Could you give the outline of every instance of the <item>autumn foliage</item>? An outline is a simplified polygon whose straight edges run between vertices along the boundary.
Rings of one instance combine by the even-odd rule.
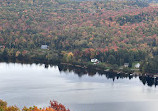
[[[50,46],[50,48],[58,50],[70,50],[82,48],[94,48],[113,49],[117,51],[118,48],[126,48],[131,49],[136,48],[140,50],[148,49],[154,40],[157,39],[157,30],[158,20],[157,22],[158,6],[156,5],[143,3],[138,0],[135,2],[125,1],[123,0],[119,2],[115,1],[104,2],[102,1],[98,2],[92,1],[86,1],[76,2],[57,0],[8,0],[0,1],[0,5],[2,9],[0,13],[0,44],[8,48],[18,49],[24,56],[30,51],[27,49],[32,49],[39,48],[41,44],[46,44]],[[24,51],[25,48],[29,51]]]
[[[43,108],[39,108],[36,106],[28,108],[26,107],[23,108],[22,111],[70,111],[70,110],[65,108],[65,106],[60,103],[59,103],[56,101],[50,101],[50,107]],[[7,103],[7,102],[0,100],[0,111],[21,111],[18,107],[14,106],[9,106],[8,108]]]
[[[20,60],[27,59],[31,60],[36,59],[40,61],[48,61],[77,62],[83,63],[84,62],[89,62],[91,58],[96,58],[103,63],[114,64],[121,66],[125,63],[129,63],[131,64],[135,61],[141,61],[154,56],[153,52],[158,49],[158,7],[157,3],[149,3],[145,1],[141,0],[109,0],[89,1],[53,0],[4,0],[0,2],[0,59],[7,60],[7,58],[22,59]],[[49,50],[41,50],[41,45],[45,44],[49,46]]]

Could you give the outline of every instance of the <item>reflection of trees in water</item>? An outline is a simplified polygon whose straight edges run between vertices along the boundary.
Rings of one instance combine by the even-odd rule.
[[[155,85],[155,88],[157,86],[158,78],[154,78],[146,76],[140,76],[139,78],[141,82],[145,85],[151,86]]]
[[[79,77],[83,77],[81,76],[88,74],[90,76],[92,76],[96,74],[96,72],[92,70],[86,70],[83,68],[76,67],[68,65],[63,64],[65,65],[61,64],[60,64],[58,65],[59,71],[68,72],[73,72],[79,76]]]
[[[129,74],[120,73],[118,74],[114,72],[108,72],[100,70],[98,70],[94,68],[89,68],[75,67],[71,65],[60,64],[58,65],[59,71],[69,72],[73,72],[79,76],[80,77],[82,77],[84,75],[93,76],[97,74],[102,76],[102,75],[106,76],[107,79],[112,79],[114,81],[116,79],[120,79],[127,78],[131,79],[134,77],[129,75]]]
[[[133,75],[123,73],[119,73],[119,74],[115,72],[108,72],[100,70],[96,70],[94,67],[94,69],[90,68],[87,68],[75,67],[71,65],[60,64],[58,65],[59,71],[69,72],[73,72],[79,76],[80,77],[82,77],[84,75],[93,76],[97,74],[103,76],[103,75],[108,79],[112,79],[114,81],[117,79],[122,79],[126,78],[131,79],[134,77],[138,77]],[[156,88],[158,78],[156,79],[150,77],[144,76],[140,76],[139,78],[141,82],[145,85],[151,86],[155,85]]]
[[[65,72],[73,72],[79,76],[80,77],[82,77],[84,75],[93,76],[97,74],[103,76],[103,75],[108,79],[112,79],[114,81],[117,79],[122,79],[126,78],[133,79],[131,78],[136,77],[138,76],[128,75],[130,74],[118,73],[120,74],[110,71],[112,72],[107,72],[102,70],[98,70],[94,68],[88,68],[76,67],[75,65],[75,67],[72,65],[61,64],[57,63],[53,63],[49,64],[45,64],[44,67],[47,68],[55,66],[58,66],[59,71],[62,72],[62,71]],[[154,78],[147,76],[140,76],[139,78],[141,82],[145,85],[151,86],[155,85],[155,87],[157,86],[158,82],[158,77],[154,79]],[[43,65],[43,63],[40,63],[36,61],[37,62],[33,61],[25,61],[9,60],[8,62],[4,61],[4,62],[9,63],[19,63],[23,65],[24,64],[28,64],[32,65],[33,64],[38,64],[36,65],[40,64]]]

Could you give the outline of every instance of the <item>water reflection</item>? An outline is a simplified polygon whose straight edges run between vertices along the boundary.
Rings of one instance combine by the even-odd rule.
[[[40,107],[44,107],[48,106],[49,100],[57,100],[67,106],[73,111],[124,111],[156,111],[158,96],[158,89],[153,87],[147,87],[150,86],[155,85],[152,79],[147,78],[143,77],[138,77],[132,74],[117,73],[113,72],[108,72],[101,70],[91,69],[79,67],[79,66],[75,67],[71,65],[61,64],[39,64],[37,65],[34,63],[27,64],[23,63],[18,64],[8,63],[0,63],[0,71],[1,69],[0,78],[0,99],[7,101],[9,105],[18,105],[21,109],[25,105],[28,107],[36,104],[36,105]]]
[[[79,76],[80,77],[82,77],[84,75],[93,76],[97,74],[103,76],[101,75],[105,75],[107,79],[112,79],[114,82],[117,78],[118,79],[128,78],[129,80],[133,78],[133,77],[137,77],[137,75],[131,74],[122,73],[118,73],[110,71],[107,72],[107,71],[93,69],[89,69],[78,67],[71,66],[71,65],[60,64],[58,65],[59,71],[68,72],[66,71],[71,72],[73,72]],[[155,85],[155,87],[157,86],[158,82],[158,78],[155,78],[147,76],[139,76],[140,81],[145,85],[151,86]]]
[[[148,84],[146,85],[151,86],[153,86],[154,84],[155,88],[158,84],[158,79],[156,78],[145,76],[140,76],[139,78],[144,85]]]
[[[53,66],[58,66],[59,71],[62,72],[75,72],[73,73],[77,75],[77,76],[81,78],[82,76],[87,75],[92,77],[96,75],[97,74],[101,76],[103,76],[103,75],[108,79],[112,79],[114,81],[120,79],[128,78],[130,81],[130,79],[138,77],[138,75],[133,74],[119,73],[118,73],[111,71],[98,70],[94,68],[84,68],[79,66],[75,66],[70,64],[66,65],[68,64],[52,63],[50,64],[44,64],[44,68],[55,67]],[[154,86],[156,87],[158,84],[158,77],[154,78],[153,76],[139,76],[139,77],[140,81],[144,84],[142,85],[147,85],[151,87]],[[38,65],[39,64],[43,65],[43,63],[39,63],[38,61],[34,62],[26,61],[20,61],[14,60],[16,61],[10,61],[6,62],[9,64],[10,62],[13,63],[19,63],[23,65],[24,64],[30,64],[30,65],[34,64]]]

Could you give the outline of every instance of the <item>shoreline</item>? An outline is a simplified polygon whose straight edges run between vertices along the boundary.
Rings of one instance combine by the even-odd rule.
[[[9,62],[14,63],[20,63],[24,64],[22,63],[31,64],[33,63],[38,64],[53,65],[57,65],[61,64],[63,65],[72,66],[78,68],[89,69],[98,70],[106,72],[110,72],[121,73],[127,73],[129,72],[124,72],[118,69],[119,70],[115,70],[111,68],[107,68],[106,66],[98,64],[93,64],[86,62],[83,63],[79,62],[66,62],[58,60],[55,61],[47,60],[31,59],[23,59],[13,58],[9,58],[5,60],[1,59],[0,62],[4,62],[9,63]],[[139,75],[141,74],[136,74]],[[131,71],[130,73],[132,73]]]
[[[0,60],[0,63],[4,62],[7,63],[12,63],[29,64],[44,64],[45,69],[46,68],[54,66],[58,66],[58,69],[61,73],[63,70],[63,72],[67,71],[71,72],[72,71],[80,77],[85,76],[83,75],[93,76],[97,74],[101,76],[106,76],[107,78],[115,80],[115,79],[122,78],[128,78],[130,79],[134,77],[138,77],[139,78],[143,80],[141,81],[147,81],[156,84],[158,84],[158,74],[143,74],[139,72],[136,73],[136,72],[129,73],[118,70],[115,70],[109,69],[105,67],[100,67],[95,64],[81,63],[71,63],[59,61],[58,62],[50,61],[43,61],[32,59],[27,60],[25,59],[21,60],[15,59],[9,59],[7,60]]]
[[[115,68],[115,70],[111,68],[111,69],[104,66],[105,65],[91,64],[87,62],[82,63],[78,62],[66,62],[58,60],[54,61],[45,60],[33,59],[23,59],[13,58],[9,58],[5,60],[1,59],[0,62],[13,63],[31,64],[35,63],[36,64],[45,64],[46,66],[45,65],[46,69],[48,65],[61,65],[70,66],[76,68],[80,68],[86,70],[92,70],[98,72],[98,71],[102,73],[113,72],[111,73],[116,73],[118,75],[120,74],[134,76],[142,76],[151,75],[149,74],[144,74],[139,71],[136,72],[130,69],[129,68],[130,72],[125,72],[121,69],[120,71],[120,69],[116,70]],[[153,75],[155,74],[150,74]]]
[[[57,66],[59,71],[62,72],[69,72],[73,71],[78,77],[81,77],[85,75],[92,76],[96,75],[96,74],[100,76],[105,76],[109,79],[112,79],[114,81],[116,79],[122,78],[126,78],[130,79],[138,77],[141,81],[144,81],[148,83],[153,85],[153,84],[157,85],[158,83],[158,75],[153,74],[149,74],[135,73],[136,72],[130,73],[126,73],[119,70],[110,70],[105,67],[98,67],[97,65],[91,64],[90,65],[86,63],[83,64],[79,63],[70,63],[58,61],[58,62],[43,61],[37,60],[30,60],[22,59],[24,60],[12,59],[8,59],[7,61],[5,60],[0,60],[0,63],[4,62],[5,63],[12,63],[29,64],[43,64],[45,69],[50,67]]]

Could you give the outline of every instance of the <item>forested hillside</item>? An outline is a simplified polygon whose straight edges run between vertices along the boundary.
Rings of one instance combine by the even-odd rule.
[[[92,58],[98,58],[101,62],[111,64],[115,64],[119,66],[123,65],[125,63],[129,63],[131,64],[135,61],[139,61],[146,60],[156,55],[155,53],[158,49],[158,4],[154,3],[150,3],[137,0],[137,1],[92,1],[79,1],[57,0],[2,0],[0,3],[0,36],[1,58],[5,59],[9,57],[30,58],[37,58],[51,60],[62,58],[62,60],[69,62],[73,61],[82,62],[88,62]],[[41,45],[48,45],[50,50],[44,51],[40,49]]]

